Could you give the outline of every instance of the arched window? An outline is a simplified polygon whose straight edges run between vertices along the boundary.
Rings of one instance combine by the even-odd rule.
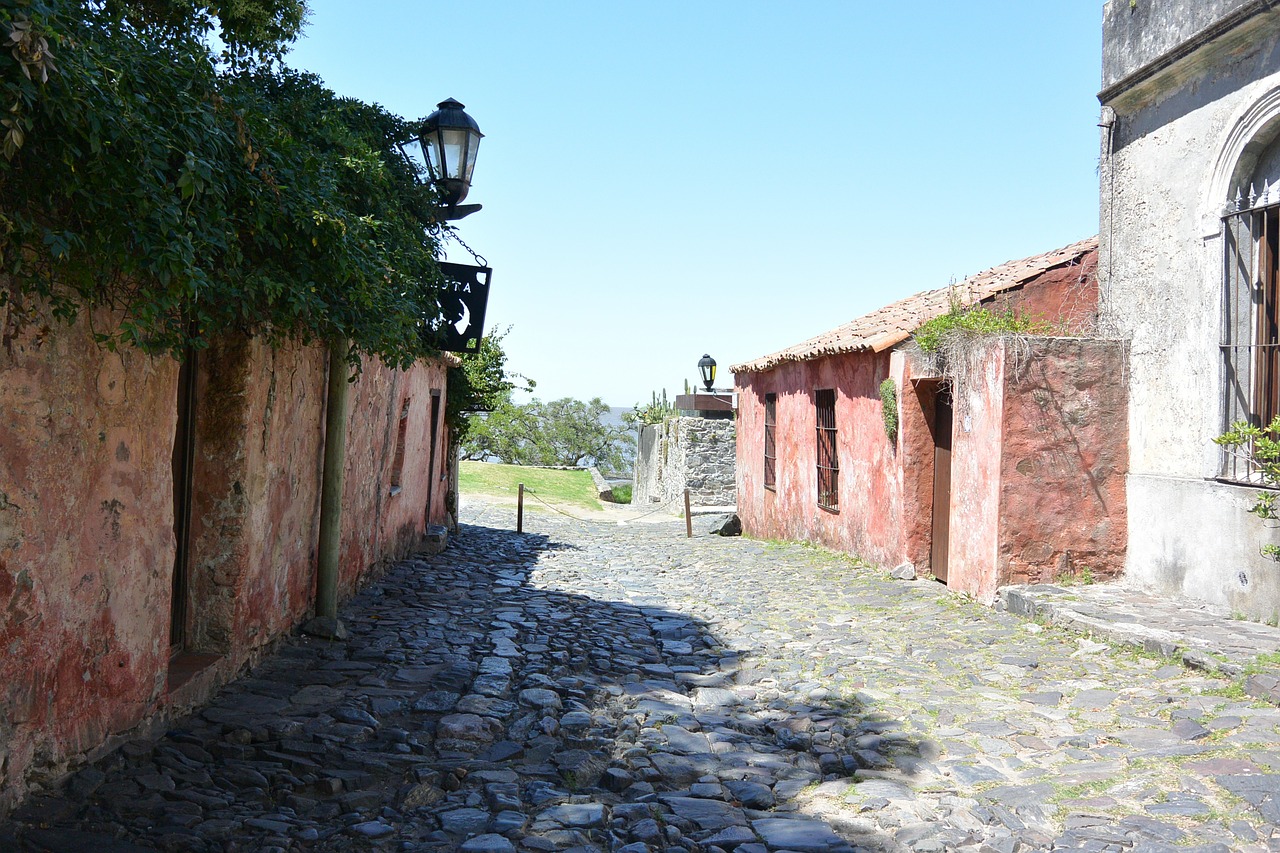
[[[1223,316],[1221,346],[1225,378],[1224,429],[1239,421],[1265,427],[1280,415],[1280,140],[1276,140],[1259,154],[1251,175],[1238,186],[1223,218],[1224,256]],[[1222,477],[1246,483],[1257,478],[1244,461],[1224,452]]]

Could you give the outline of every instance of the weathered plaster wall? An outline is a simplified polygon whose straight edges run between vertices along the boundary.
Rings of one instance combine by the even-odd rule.
[[[167,655],[169,576],[173,547],[170,460],[175,413],[173,398],[177,367],[169,359],[152,359],[135,352],[103,353],[95,345],[87,322],[67,329],[45,315],[19,328],[11,322],[8,305],[0,310],[3,345],[0,349],[0,475],[0,813],[20,796],[28,780],[49,779],[66,755],[90,750],[110,735],[128,729],[155,708],[163,690]],[[103,314],[96,321],[106,327],[114,320]]]
[[[1234,12],[1250,7],[1264,5],[1255,0],[1136,0],[1110,0],[1104,6],[1103,21],[1105,36],[1103,51],[1103,88],[1114,84],[1176,48]]]
[[[352,391],[344,501],[344,526],[340,592],[347,595],[365,580],[371,570],[381,570],[386,562],[402,557],[420,544],[426,524],[446,524],[447,460],[447,432],[444,422],[446,367],[440,362],[419,362],[407,371],[391,370],[378,361],[368,361]],[[400,415],[407,408],[405,449],[399,489],[391,487]],[[439,403],[435,417],[435,448],[432,454],[432,391],[438,392]]]
[[[1041,338],[1030,341],[1028,352],[1011,351],[1005,343],[1004,435],[1001,464],[997,584],[1051,582],[1064,577],[1110,579],[1123,571],[1128,530],[1125,485],[1128,460],[1127,385],[1125,381],[1125,347],[1122,342],[1062,338]]]
[[[736,501],[735,458],[736,442],[736,425],[733,419],[710,419],[698,417],[673,417],[660,424],[644,425],[640,431],[633,477],[633,504],[672,503],[672,511],[683,512],[682,496],[685,488],[689,488],[691,503],[702,506],[733,506]]]
[[[49,329],[40,321],[16,329],[0,314],[4,345],[0,365],[0,634],[0,813],[31,784],[59,774],[67,763],[178,705],[199,701],[312,610],[326,385],[324,350],[294,346],[273,350],[258,340],[226,338],[199,356],[188,650],[217,658],[200,677],[177,692],[169,691],[169,609],[175,553],[172,455],[177,421],[178,365],[168,358],[150,359],[135,352],[107,353],[95,347],[87,323]],[[351,393],[340,590],[345,596],[379,564],[419,544],[427,522],[445,521],[446,431],[443,424],[444,365],[422,363],[403,373],[369,361]],[[401,488],[392,496],[390,482],[405,401],[409,401]],[[431,390],[442,394],[431,469]]]
[[[194,651],[230,654],[230,665],[237,668],[248,652],[278,636],[310,612],[314,597],[327,383],[327,362],[323,348],[295,346],[274,350],[260,340],[223,341],[203,357],[197,419],[199,423],[195,488],[193,597]],[[407,371],[391,370],[376,360],[367,360],[350,390],[339,585],[340,595],[349,595],[379,562],[401,557],[419,543],[428,519],[427,493],[433,477],[431,524],[444,522],[445,430],[443,424],[444,366],[438,363],[418,363]],[[391,482],[402,413],[408,406],[400,487],[392,494]],[[442,394],[437,419],[434,469],[429,472],[431,391]]]
[[[1269,620],[1280,615],[1280,574],[1275,563],[1260,557],[1261,545],[1275,541],[1276,532],[1248,513],[1255,491],[1227,484],[1131,474],[1127,484],[1130,513],[1143,512],[1140,523],[1135,515],[1129,531],[1130,558],[1126,570],[1127,580],[1143,588],[1189,596],[1214,603],[1254,619]]]
[[[996,568],[1000,539],[1002,445],[1004,440],[1004,414],[1006,355],[1004,346],[992,345],[970,351],[953,389],[953,436],[951,464],[950,537],[947,586],[965,592],[986,603],[993,600],[998,581]]]
[[[899,428],[897,439],[897,457],[902,486],[901,553],[902,560],[911,563],[923,575],[930,567],[932,544],[932,522],[934,491],[934,465],[935,443],[933,431],[937,382],[932,376],[914,376],[912,363],[903,352],[895,351],[891,357],[891,375],[898,389]]]
[[[1100,280],[1103,324],[1130,342],[1130,487],[1128,512],[1132,534],[1126,568],[1126,576],[1148,588],[1168,594],[1187,594],[1225,606],[1235,599],[1228,591],[1236,571],[1226,558],[1257,534],[1257,520],[1222,512],[1223,495],[1244,488],[1214,484],[1220,453],[1210,440],[1222,431],[1222,382],[1219,346],[1223,259],[1220,213],[1252,168],[1250,160],[1275,137],[1280,118],[1280,14],[1269,12],[1255,18],[1249,42],[1226,52],[1207,52],[1156,91],[1120,96],[1109,105],[1117,112],[1113,133],[1105,134],[1101,174]],[[1269,614],[1272,606],[1255,583],[1238,607],[1245,614]],[[1208,517],[1225,523],[1205,537],[1203,522]],[[1257,555],[1246,564],[1250,573],[1265,570]],[[1108,50],[1124,48],[1107,29]],[[1166,569],[1175,554],[1177,570]]]
[[[754,537],[814,541],[890,566],[903,560],[902,515],[902,479],[897,445],[886,436],[878,385],[889,373],[889,354],[858,354],[799,362],[787,362],[768,372],[736,375],[739,397],[738,506],[745,532]],[[816,430],[813,390],[836,389],[839,473],[839,512],[834,512],[817,507]],[[763,487],[764,394],[777,393],[776,490]]]
[[[1127,389],[1123,381],[1125,348],[1121,342],[1070,338],[1036,338],[1019,340],[997,340],[971,351],[956,392],[951,489],[949,585],[990,604],[1000,586],[1015,583],[1051,582],[1088,573],[1100,581],[1118,575],[1123,567],[1126,550]]]

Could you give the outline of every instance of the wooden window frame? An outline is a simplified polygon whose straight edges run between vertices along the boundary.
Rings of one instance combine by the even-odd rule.
[[[777,393],[765,393],[764,398],[764,450],[763,459],[764,463],[763,484],[765,488],[771,491],[776,491],[777,473],[776,429],[777,425]]]
[[[833,512],[839,512],[839,485],[838,430],[836,419],[836,393],[834,389],[819,389],[814,392],[816,448],[817,494],[817,504],[820,508]]]

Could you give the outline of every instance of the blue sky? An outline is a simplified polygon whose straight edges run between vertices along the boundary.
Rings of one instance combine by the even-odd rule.
[[[726,366],[781,349],[916,291],[936,287],[1002,262],[1071,243],[1096,232],[1101,2],[934,2],[651,0],[646,3],[387,0],[366,4],[308,0],[313,14],[288,63],[318,74],[335,90],[419,119],[447,96],[462,100],[485,134],[470,197],[485,209],[458,224],[461,236],[495,268],[487,328],[513,327],[505,342],[512,367],[538,381],[537,397],[600,397],[614,406],[648,401],[651,390],[681,391],[704,351]],[[468,255],[454,245],[449,258],[466,262]]]

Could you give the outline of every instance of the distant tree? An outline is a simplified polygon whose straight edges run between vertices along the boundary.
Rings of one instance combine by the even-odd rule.
[[[509,464],[559,466],[579,466],[594,465],[612,471],[622,470],[627,466],[633,452],[633,438],[626,426],[607,424],[602,420],[610,408],[598,397],[586,402],[566,397],[545,403],[535,399],[525,404],[504,403],[485,416],[473,422],[461,446],[464,459],[495,459]]]
[[[460,446],[466,459],[482,459],[491,454],[487,451],[474,451],[480,455],[468,455],[468,447],[490,440],[483,427],[487,418],[483,413],[491,413],[510,405],[514,391],[531,391],[536,385],[535,381],[518,373],[507,371],[507,356],[501,343],[512,328],[508,326],[503,330],[493,332],[483,337],[477,352],[460,355],[460,365],[449,369],[447,414],[455,443]],[[467,442],[468,436],[480,430],[476,440],[470,446]]]

